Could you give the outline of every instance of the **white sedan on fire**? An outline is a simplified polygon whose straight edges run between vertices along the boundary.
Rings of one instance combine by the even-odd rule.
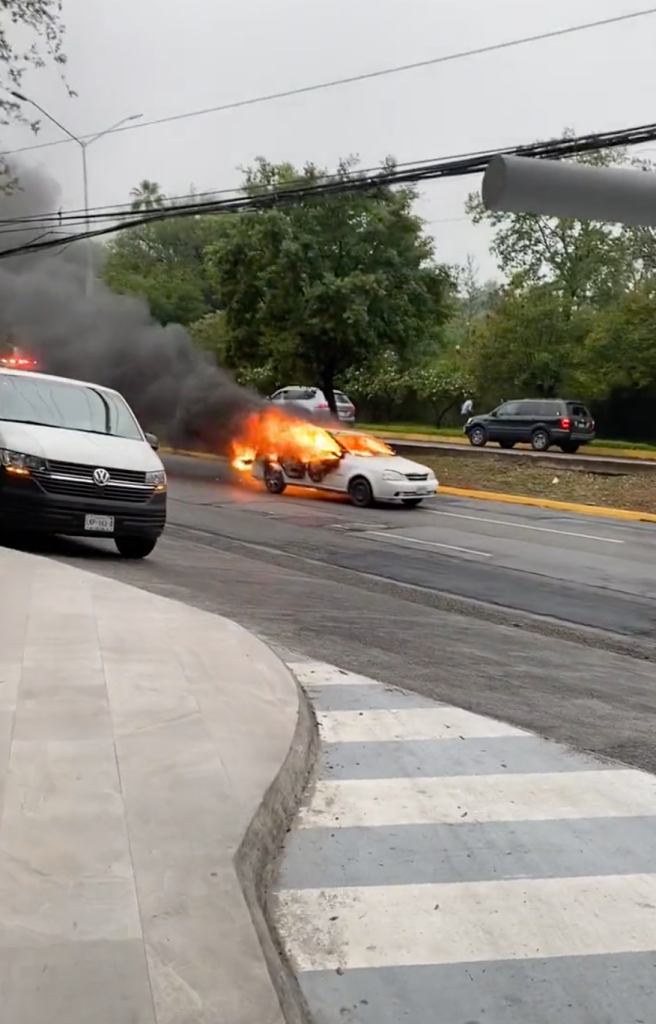
[[[360,432],[332,430],[324,432],[331,438],[331,444],[322,451],[314,451],[303,457],[299,455],[268,457],[258,454],[252,465],[252,476],[263,481],[270,494],[282,494],[288,486],[305,487],[347,494],[355,506],[365,508],[377,502],[397,502],[409,507],[417,507],[423,500],[435,496],[438,486],[438,481],[432,469],[398,455],[381,440]]]

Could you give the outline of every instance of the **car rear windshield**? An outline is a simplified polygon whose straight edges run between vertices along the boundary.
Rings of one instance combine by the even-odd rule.
[[[0,421],[23,423],[109,435],[129,439],[144,440],[140,428],[126,403],[119,394],[98,390],[92,387],[52,380],[18,375],[0,374]]]
[[[369,435],[354,433],[340,433],[333,435],[344,449],[350,454],[363,457],[386,456],[393,456],[397,454],[382,441]]]
[[[579,403],[570,403],[568,405],[568,410],[571,416],[579,418],[591,419],[591,415],[588,409],[583,405]]]

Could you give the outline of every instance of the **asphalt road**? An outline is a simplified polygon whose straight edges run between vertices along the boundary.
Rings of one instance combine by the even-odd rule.
[[[357,510],[340,500],[287,494],[278,497],[226,483],[219,464],[170,458],[170,526],[153,556],[142,563],[123,563],[108,544],[59,540],[38,545],[39,551],[233,618],[254,630],[282,651],[323,660],[483,714],[494,716],[576,746],[656,771],[656,583],[653,573],[656,527],[440,497],[425,508]]]

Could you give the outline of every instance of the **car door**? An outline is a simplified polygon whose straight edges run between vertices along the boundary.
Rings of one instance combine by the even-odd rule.
[[[500,442],[513,441],[516,428],[515,421],[517,417],[519,402],[508,402],[497,408],[492,415],[487,425],[488,440]]]

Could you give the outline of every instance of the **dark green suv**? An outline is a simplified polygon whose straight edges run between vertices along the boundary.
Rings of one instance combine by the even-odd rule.
[[[528,443],[537,451],[546,451],[553,446],[559,447],[564,453],[573,454],[584,444],[590,443],[595,437],[595,423],[588,409],[581,401],[554,399],[527,399],[506,402],[488,414],[471,417],[465,425],[464,432],[473,446],[480,447],[494,441],[507,450],[519,443]]]

